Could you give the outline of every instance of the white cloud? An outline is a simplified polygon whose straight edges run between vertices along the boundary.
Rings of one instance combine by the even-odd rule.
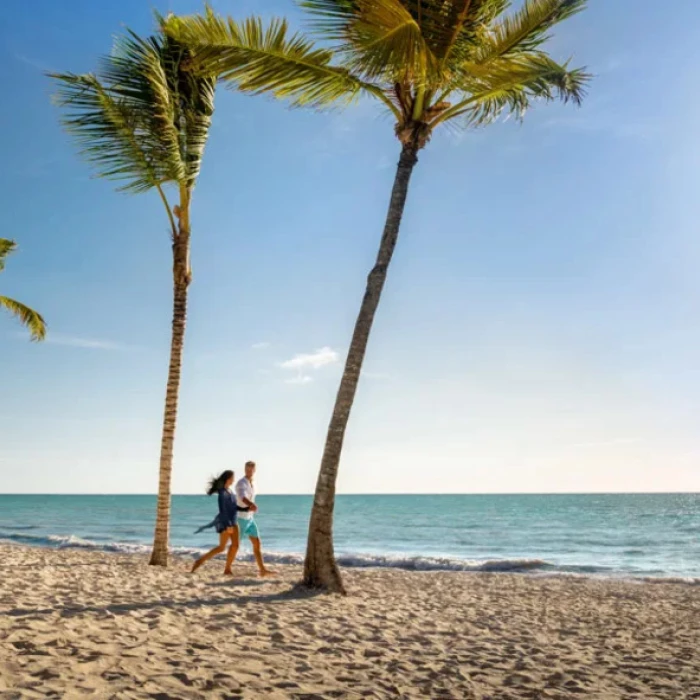
[[[292,358],[279,364],[282,369],[294,369],[300,371],[305,368],[318,369],[324,366],[335,364],[339,361],[339,357],[338,353],[329,347],[325,346],[312,353],[298,354]]]
[[[125,344],[102,339],[89,338],[59,334],[49,332],[46,337],[45,342],[49,344],[89,349],[102,350],[130,350],[135,349],[134,346],[130,346]]]
[[[270,343],[266,341],[261,341],[263,342],[259,342],[252,344],[251,349],[255,350],[259,350],[268,349],[271,345]]]
[[[296,384],[294,385],[302,384],[306,384],[311,383],[313,380],[312,376],[300,374],[296,376],[285,380],[285,384]]]

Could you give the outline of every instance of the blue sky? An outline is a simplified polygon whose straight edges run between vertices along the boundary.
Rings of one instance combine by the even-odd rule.
[[[366,368],[349,429],[338,487],[345,492],[435,492],[700,490],[700,237],[697,231],[700,100],[694,87],[700,70],[700,5],[694,0],[674,0],[672,15],[659,2],[591,0],[588,11],[559,28],[550,48],[557,58],[573,56],[597,75],[583,108],[539,104],[520,126],[509,121],[477,132],[438,133],[420,158],[411,189],[401,236],[367,356]],[[107,181],[95,180],[59,127],[43,70],[90,71],[124,24],[143,34],[151,28],[151,7],[183,13],[201,8],[191,0],[99,2],[91,0],[5,0],[0,6],[0,50],[5,68],[4,100],[0,109],[5,165],[0,172],[3,235],[17,239],[21,249],[0,278],[0,290],[41,310],[50,326],[49,342],[34,346],[10,317],[0,316],[0,492],[155,492],[169,339],[171,281],[167,223],[157,197],[119,195]],[[389,119],[365,102],[343,113],[292,112],[282,104],[221,91],[193,211],[193,271],[173,486],[176,493],[200,492],[209,473],[256,458],[261,491],[312,492],[345,350],[382,227],[398,149]],[[214,7],[243,17],[263,3],[219,0]],[[291,0],[264,2],[265,12],[301,19]]]

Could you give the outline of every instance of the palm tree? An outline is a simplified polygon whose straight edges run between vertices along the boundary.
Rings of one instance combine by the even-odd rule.
[[[166,566],[168,561],[172,464],[187,305],[188,288],[192,279],[190,263],[190,208],[194,187],[199,173],[213,113],[215,80],[182,69],[192,59],[191,50],[161,33],[144,39],[130,32],[117,39],[112,54],[103,58],[97,74],[54,74],[50,76],[58,83],[57,102],[66,111],[62,122],[81,148],[81,154],[95,167],[98,176],[124,182],[120,190],[130,193],[157,192],[167,214],[172,245],[173,265],[173,309],[171,346],[160,457],[159,483],[154,543],[150,564]],[[177,203],[171,206],[165,189],[170,184]]]
[[[46,335],[46,325],[44,320],[41,315],[29,307],[11,298],[0,295],[0,307],[6,310],[17,317],[22,324],[29,330],[32,341],[43,341]],[[11,240],[0,238],[0,273],[4,270],[6,257],[17,249],[16,243]]]
[[[213,72],[239,90],[254,94],[268,93],[301,106],[319,107],[364,96],[375,98],[392,117],[400,153],[387,216],[375,264],[369,274],[327,434],[310,520],[303,581],[310,586],[345,592],[334,556],[332,533],[336,480],[344,438],[359,379],[368,339],[397,240],[411,175],[419,153],[428,143],[434,130],[449,123],[466,128],[487,124],[506,111],[521,119],[533,99],[581,102],[588,74],[555,61],[542,49],[551,27],[582,9],[587,0],[526,0],[518,11],[510,11],[511,0],[300,0],[299,4],[311,14],[313,28],[328,48],[319,48],[300,34],[288,36],[285,21],[273,20],[266,29],[256,17],[242,22],[221,18],[208,9],[204,15],[172,18],[165,31],[197,50],[196,67]]]

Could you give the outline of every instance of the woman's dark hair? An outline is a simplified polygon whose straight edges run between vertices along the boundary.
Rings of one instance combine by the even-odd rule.
[[[217,477],[212,478],[209,483],[206,493],[210,496],[225,488],[226,482],[234,476],[234,472],[230,470],[226,470]]]

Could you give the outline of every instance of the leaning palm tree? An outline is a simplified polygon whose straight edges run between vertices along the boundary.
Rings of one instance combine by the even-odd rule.
[[[215,80],[183,70],[192,57],[190,50],[172,38],[160,33],[145,40],[130,32],[116,41],[113,52],[102,60],[97,74],[52,74],[58,84],[57,101],[66,112],[62,123],[81,148],[82,155],[95,167],[98,176],[124,182],[120,190],[130,193],[157,192],[167,214],[172,245],[173,295],[172,335],[161,446],[156,522],[151,564],[166,566],[168,561],[172,464],[185,326],[188,290],[192,277],[190,263],[190,207],[194,188],[199,172],[213,112]],[[176,204],[171,204],[166,191],[171,186]]]
[[[46,325],[44,320],[41,315],[29,307],[11,298],[0,295],[0,307],[6,310],[12,314],[29,330],[32,341],[40,341],[44,339],[46,334]],[[15,242],[11,240],[0,238],[0,273],[4,270],[6,257],[16,250],[17,246]]]
[[[217,16],[210,9],[203,15],[172,18],[165,31],[196,49],[195,69],[213,72],[237,89],[254,94],[268,93],[299,106],[322,107],[330,103],[349,102],[360,96],[375,98],[393,119],[395,134],[400,143],[400,156],[376,263],[370,271],[329,426],[312,508],[303,580],[307,585],[345,592],[334,556],[332,533],[336,480],[345,433],[359,380],[369,336],[397,239],[411,175],[420,153],[435,130],[449,124],[466,128],[487,124],[506,111],[520,118],[534,99],[581,102],[588,75],[583,71],[555,61],[542,49],[551,27],[582,9],[587,0],[526,0],[518,11],[510,12],[511,0],[300,0],[299,4],[311,14],[313,28],[329,48],[318,48],[300,34],[289,36],[285,21],[273,20],[266,29],[256,17],[240,23]]]

